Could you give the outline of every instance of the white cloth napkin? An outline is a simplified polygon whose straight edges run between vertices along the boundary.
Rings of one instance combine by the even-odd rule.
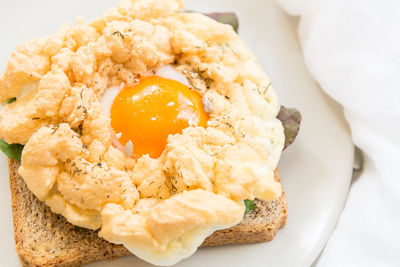
[[[343,105],[346,118],[351,127],[353,142],[364,151],[365,164],[362,174],[352,185],[347,202],[335,230],[322,254],[317,266],[400,266],[400,0],[277,0],[290,15],[300,16],[299,35],[306,64],[314,78],[327,93]]]

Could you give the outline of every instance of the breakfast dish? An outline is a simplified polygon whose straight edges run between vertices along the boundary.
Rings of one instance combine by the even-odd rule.
[[[270,240],[285,222],[286,210],[284,195],[276,170],[280,155],[285,145],[284,129],[277,115],[281,109],[271,83],[252,53],[229,25],[222,24],[201,14],[180,12],[183,2],[171,0],[125,1],[88,25],[80,18],[73,27],[65,26],[54,36],[32,40],[20,45],[10,58],[5,72],[0,78],[0,100],[5,104],[0,114],[0,146],[11,157],[10,172],[17,248],[23,261],[30,264],[46,257],[24,254],[28,245],[39,245],[20,232],[34,229],[41,233],[61,234],[59,232],[32,226],[33,219],[26,215],[44,216],[41,223],[60,226],[73,235],[75,250],[89,235],[106,246],[92,250],[93,260],[125,255],[128,251],[149,262],[158,265],[171,265],[193,254],[202,243],[209,245]],[[40,265],[86,263],[78,257],[66,261],[67,249]],[[51,256],[51,244],[40,241]],[[32,203],[36,203],[31,211],[20,203]],[[267,224],[259,222],[268,217]],[[85,236],[76,237],[76,232]]]

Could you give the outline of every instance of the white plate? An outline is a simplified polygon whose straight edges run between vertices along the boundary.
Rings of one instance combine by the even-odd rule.
[[[341,109],[322,93],[305,68],[296,34],[296,20],[289,17],[271,0],[217,0],[209,0],[197,1],[187,1],[186,8],[201,11],[236,11],[240,19],[240,34],[256,54],[269,75],[280,97],[281,102],[288,106],[294,106],[301,110],[303,119],[300,135],[294,145],[284,152],[280,166],[280,170],[289,205],[289,215],[286,227],[279,232],[273,242],[258,244],[228,246],[200,249],[194,256],[176,265],[180,267],[189,266],[254,266],[309,266],[324,246],[335,224],[346,198],[351,177],[353,153],[349,132],[342,115]],[[8,57],[18,43],[26,39],[54,33],[65,22],[73,22],[77,16],[82,16],[88,20],[93,19],[118,2],[117,0],[20,0],[20,1],[0,1],[0,70],[3,71]],[[0,196],[1,231],[3,240],[0,245],[0,262],[2,266],[20,266],[14,247],[6,158],[1,155],[0,170],[2,174]],[[133,257],[126,257],[110,263],[97,263],[89,266],[151,266]]]

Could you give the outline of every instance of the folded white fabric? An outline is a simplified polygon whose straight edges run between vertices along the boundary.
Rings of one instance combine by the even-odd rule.
[[[318,266],[400,266],[400,0],[277,0],[290,15],[300,16],[299,35],[306,64],[314,78],[327,93],[343,105],[346,118],[351,126],[353,142],[364,151],[365,161],[363,172],[357,181],[352,185],[347,202],[337,226],[320,258]]]

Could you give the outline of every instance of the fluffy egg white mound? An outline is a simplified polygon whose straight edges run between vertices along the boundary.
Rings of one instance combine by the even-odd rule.
[[[140,200],[138,204],[139,208],[134,212],[122,209],[119,205],[109,204],[102,211],[103,226],[98,235],[116,244],[122,244],[138,257],[158,266],[170,266],[193,254],[205,239],[207,237],[217,230],[228,228],[240,222],[243,216],[244,206],[226,198],[203,190],[198,189],[178,194],[158,204],[154,204],[154,200]]]

